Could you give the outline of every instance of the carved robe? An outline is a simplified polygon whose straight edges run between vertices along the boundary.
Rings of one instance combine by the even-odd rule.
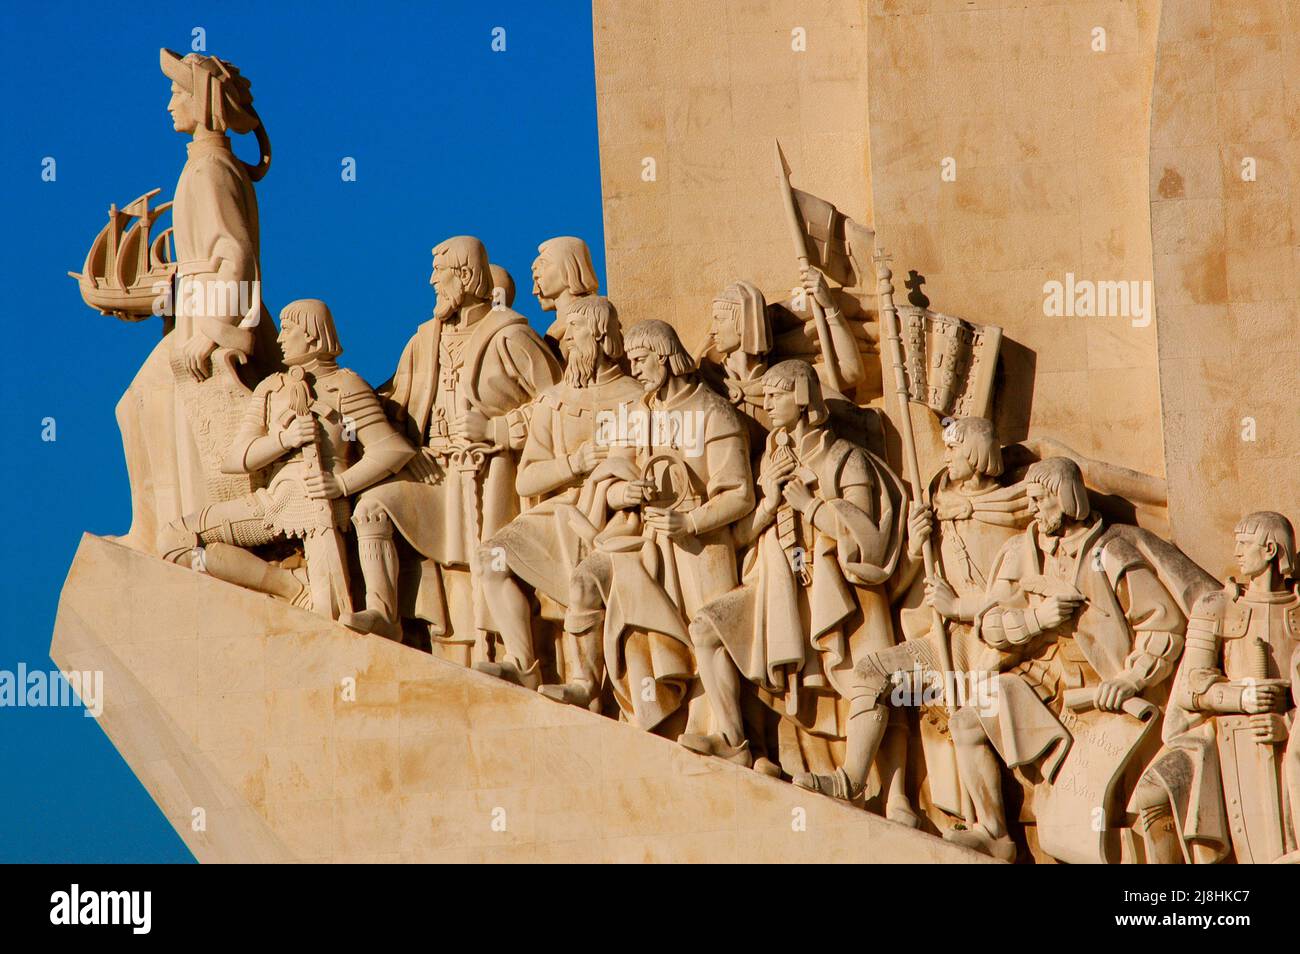
[[[435,463],[435,483],[414,480],[408,471],[365,492],[366,497],[381,502],[400,534],[426,559],[403,579],[403,614],[430,622],[432,635],[448,642],[472,643],[474,632],[453,632],[443,585],[442,571],[452,566],[466,571],[479,545],[520,513],[521,503],[516,490],[516,455],[524,444],[528,423],[528,404],[561,377],[550,350],[517,311],[481,305],[466,328],[460,320],[432,320],[421,325],[404,350],[393,378],[379,390],[389,414],[415,446],[429,448]],[[487,441],[472,447],[451,437],[453,420],[469,408],[478,409],[490,419]],[[479,629],[486,625],[486,610],[476,604],[472,620]]]
[[[770,468],[781,453],[793,455],[799,476],[815,495],[814,524],[784,503],[746,557],[743,586],[706,605],[696,619],[713,627],[744,677],[761,688],[768,703],[797,721],[806,730],[832,739],[845,736],[849,682],[855,663],[862,655],[894,644],[885,583],[894,572],[902,548],[904,488],[883,462],[822,426],[807,434],[800,446],[785,446],[790,436],[781,430],[769,437],[762,464]]]
[[[639,405],[643,392],[639,384],[616,367],[605,370],[590,386],[579,388],[562,381],[541,393],[531,411],[531,423],[520,458],[516,489],[521,498],[543,497],[541,501],[516,517],[489,540],[489,547],[503,547],[510,570],[540,593],[561,606],[567,602],[570,575],[585,554],[589,535],[605,527],[605,497],[601,490],[607,468],[597,469],[589,479],[574,472],[568,460],[584,443],[596,439],[598,423],[606,415],[615,420],[620,405]]]
[[[565,628],[579,634],[599,625],[606,669],[621,709],[631,721],[650,730],[677,710],[696,671],[686,622],[706,604],[736,586],[738,569],[730,525],[754,508],[754,492],[745,425],[731,406],[701,381],[696,380],[672,401],[654,403],[652,410],[695,421],[702,446],[692,450],[673,443],[637,447],[636,471],[643,473],[656,459],[665,456],[674,462],[661,477],[682,497],[675,509],[688,515],[689,531],[675,539],[643,529],[639,511],[625,512],[602,532],[592,553],[579,564],[571,582]],[[653,688],[654,699],[645,699],[647,685]]]
[[[117,406],[132,492],[133,522],[126,544],[152,550],[157,531],[174,519],[222,499],[232,499],[254,488],[245,478],[220,475],[219,464],[239,424],[246,390],[233,369],[240,362],[249,362],[241,374],[252,385],[280,364],[275,325],[267,319],[255,290],[260,282],[258,210],[253,185],[243,164],[233,155],[227,136],[193,140],[176,189],[172,211],[178,279],[174,328],[157,344]],[[213,376],[197,383],[181,365],[181,350],[195,333],[201,333],[222,348],[213,355]]]

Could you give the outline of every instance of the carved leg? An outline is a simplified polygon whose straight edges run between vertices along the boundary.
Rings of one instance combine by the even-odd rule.
[[[769,728],[773,713],[759,698],[755,692],[747,691],[742,685],[741,700],[742,719],[744,726],[744,734],[750,745],[755,770],[769,777],[778,778],[782,777],[782,770],[777,761],[772,758],[770,744],[776,738],[769,739]]]
[[[215,542],[205,546],[204,561],[206,572],[216,578],[280,598],[302,608],[310,608],[311,601],[309,587],[292,572],[272,565],[253,554],[236,546]]]
[[[890,820],[914,829],[921,823],[906,794],[906,774],[908,731],[906,723],[901,719],[902,711],[891,707],[878,762],[881,779],[881,788],[885,798],[885,816]]]
[[[383,506],[363,498],[357,505],[352,518],[357,534],[359,560],[365,588],[365,609],[341,615],[339,621],[350,628],[360,632],[375,633],[393,639],[400,639],[401,634],[397,600],[399,563],[393,536],[393,525]]]
[[[534,652],[531,625],[532,612],[529,600],[509,568],[494,568],[492,548],[484,548],[479,555],[482,572],[480,578],[484,600],[505,648],[505,658],[493,662],[483,661],[475,662],[474,668],[518,684],[530,689],[537,689],[540,683],[540,666]]]
[[[882,698],[889,690],[891,665],[880,653],[874,653],[859,662],[853,673],[850,690],[851,696],[844,765],[838,772],[830,776],[805,773],[793,777],[796,785],[847,800],[860,796],[889,724],[890,713]]]
[[[973,804],[974,820],[972,827],[953,829],[943,833],[945,839],[1007,861],[1013,861],[1017,851],[1007,831],[999,765],[976,711],[969,707],[962,707],[951,719],[950,725],[956,752],[959,777]]]
[[[1168,795],[1162,787],[1143,778],[1134,794],[1134,805],[1137,810],[1137,829],[1143,840],[1147,864],[1183,864],[1184,858],[1181,843],[1175,827]]]
[[[748,767],[753,762],[744,733],[740,700],[741,676],[712,623],[703,617],[698,617],[690,624],[689,633],[694,647],[701,682],[715,718],[718,732],[714,734],[685,733],[677,739],[684,747],[701,754],[718,756]]]
[[[562,648],[565,660],[566,682],[558,685],[550,684],[539,686],[540,693],[553,700],[581,706],[597,711],[604,677],[603,648],[602,644],[606,594],[612,575],[612,567],[607,554],[596,552],[580,563],[571,577],[569,602],[566,610]]]
[[[599,693],[603,680],[603,655],[600,651],[601,632],[596,628],[582,633],[565,632],[562,641],[567,681],[562,684],[543,684],[538,691],[548,699],[598,711],[600,702]]]
[[[266,528],[259,505],[252,497],[216,504],[172,522],[159,533],[156,543],[159,554],[164,559],[245,588],[280,598],[302,608],[310,608],[310,592],[304,579],[290,571],[270,564],[243,548],[271,542],[277,535]]]

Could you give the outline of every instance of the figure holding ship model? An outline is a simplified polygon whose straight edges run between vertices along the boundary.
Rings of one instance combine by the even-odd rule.
[[[157,532],[171,521],[211,503],[244,496],[258,485],[246,475],[222,475],[219,465],[238,425],[249,388],[280,365],[275,328],[264,317],[260,291],[259,226],[254,182],[262,179],[270,165],[270,141],[252,102],[250,82],[234,66],[216,57],[192,53],[182,57],[165,48],[159,52],[162,71],[172,81],[169,109],[176,131],[193,136],[172,203],[148,208],[156,189],[122,208],[110,208],[110,221],[95,240],[78,279],[85,302],[105,313],[136,322],[164,310],[164,334],[117,407],[132,490],[133,524],[123,543],[152,552]],[[250,167],[233,154],[228,133],[256,133],[260,151],[259,164]],[[174,227],[149,238],[159,216],[170,207]],[[174,256],[166,250],[169,235],[176,248]]]

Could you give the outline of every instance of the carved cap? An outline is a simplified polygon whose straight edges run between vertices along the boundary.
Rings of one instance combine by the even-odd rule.
[[[228,129],[237,133],[247,133],[260,126],[260,120],[252,106],[251,83],[235,66],[217,57],[193,53],[183,56],[166,48],[160,48],[160,66],[163,73],[176,84],[194,97],[200,109],[200,117],[206,127],[220,131]]]

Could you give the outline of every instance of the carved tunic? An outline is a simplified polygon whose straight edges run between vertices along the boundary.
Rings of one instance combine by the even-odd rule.
[[[432,321],[422,325],[405,350],[393,379],[379,390],[395,422],[404,427],[412,443],[432,449],[440,472],[434,485],[399,479],[373,488],[367,493],[382,501],[400,532],[419,552],[441,564],[468,564],[474,546],[517,515],[521,507],[515,488],[515,453],[523,446],[527,427],[526,404],[560,377],[558,368],[548,349],[520,314],[507,309],[484,309],[466,330],[456,322]],[[473,407],[489,417],[489,432],[480,469],[463,468],[456,458],[463,446],[450,436],[450,426],[459,415]],[[477,540],[470,541],[467,520],[469,506],[480,508]]]
[[[489,540],[488,547],[504,547],[508,565],[516,575],[559,604],[567,602],[570,575],[585,553],[582,530],[598,531],[605,526],[605,494],[612,480],[613,467],[600,466],[588,477],[575,473],[570,458],[584,443],[596,439],[598,420],[616,419],[619,406],[638,406],[643,392],[639,384],[616,368],[607,369],[588,387],[578,388],[566,382],[552,386],[540,395],[531,411],[531,423],[520,459],[516,489],[520,497],[545,499],[519,515]],[[614,448],[612,455],[629,455]]]
[[[1143,690],[1168,678],[1182,648],[1185,616],[1141,551],[1128,538],[1104,527],[1098,516],[1064,537],[1041,536],[1035,523],[1005,546],[992,567],[988,608],[975,618],[979,637],[992,648],[1018,653],[1019,659],[999,681],[1000,703],[991,714],[979,713],[991,741],[1011,768],[1047,757],[1042,774],[1050,779],[1066,753],[1072,736],[1059,719],[1065,690],[1091,687],[1125,673]],[[1040,623],[1035,607],[1063,585],[1080,592],[1086,600],[1072,618],[1049,630]]]
[[[321,470],[342,479],[346,490],[350,467],[357,462],[357,448],[383,441],[401,442],[401,438],[387,420],[374,392],[357,373],[329,364],[302,376],[314,399],[309,409],[319,424],[318,439],[313,443]],[[309,467],[303,448],[271,464],[268,486],[253,493],[272,529],[291,537],[303,537],[331,527],[347,531],[350,509],[346,495],[333,500],[308,499],[304,483]],[[295,415],[291,407],[291,393],[298,384],[289,373],[276,373],[261,381],[250,400],[235,447],[248,447],[255,439],[280,430]],[[354,485],[365,481],[361,474],[352,472]]]

